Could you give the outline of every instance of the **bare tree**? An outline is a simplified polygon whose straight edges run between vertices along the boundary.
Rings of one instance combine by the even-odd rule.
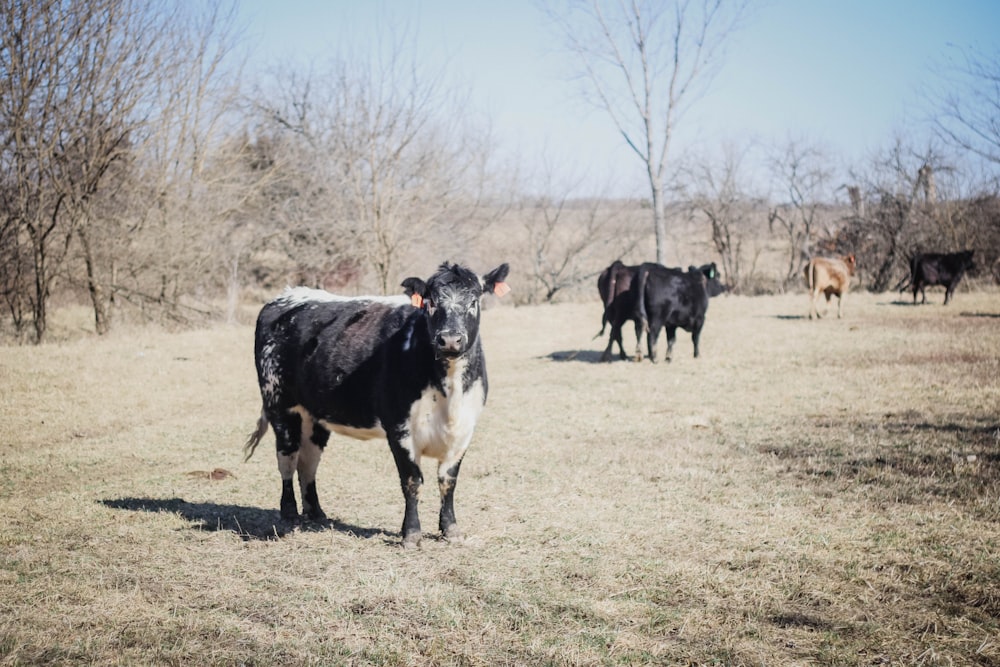
[[[789,254],[786,272],[781,284],[782,291],[786,290],[790,283],[797,282],[804,266],[814,254],[812,245],[815,238],[825,200],[829,195],[828,188],[832,173],[829,159],[820,148],[796,141],[790,140],[780,152],[773,155],[769,160],[774,177],[784,192],[784,201],[773,206],[767,215],[772,233],[776,224],[780,228],[787,241]]]
[[[851,215],[842,228],[820,240],[827,250],[840,253],[853,252],[857,254],[859,269],[866,277],[867,286],[876,291],[883,291],[890,288],[895,277],[903,271],[910,254],[919,249],[925,239],[938,239],[943,229],[943,215],[947,208],[927,198],[924,184],[928,171],[945,173],[949,171],[938,152],[931,148],[921,151],[914,150],[898,137],[890,146],[874,156],[866,171],[852,173],[853,180],[864,184],[865,199],[864,216]]]
[[[934,120],[938,132],[948,143],[975,154],[994,164],[1000,164],[1000,50],[992,55],[971,51],[962,51],[960,57],[962,62],[949,66],[946,71],[948,91],[938,96],[937,104],[939,111]]]
[[[144,56],[133,42],[147,36],[143,15],[124,0],[20,3],[5,0],[0,8],[4,23],[4,38],[0,46],[0,126],[4,128],[0,158],[6,179],[3,207],[8,220],[13,220],[25,242],[14,242],[14,250],[29,250],[32,288],[26,296],[31,305],[35,343],[44,340],[48,323],[47,305],[54,286],[63,269],[74,235],[82,233],[93,199],[111,166],[127,155],[130,128],[127,119],[137,99],[127,79]],[[10,265],[20,270],[24,265],[16,261]]]
[[[0,127],[4,128],[0,152],[5,178],[3,208],[6,220],[16,219],[17,241],[11,246],[18,252],[29,249],[32,290],[28,293],[36,341],[43,341],[47,328],[47,303],[59,279],[85,287],[93,305],[97,332],[105,333],[111,325],[109,305],[117,293],[127,297],[144,291],[134,283],[131,290],[117,279],[130,274],[133,282],[168,258],[186,257],[184,253],[173,254],[172,242],[191,239],[192,235],[146,226],[150,211],[164,212],[172,193],[168,179],[157,177],[151,165],[160,164],[160,172],[182,166],[197,174],[204,160],[188,158],[210,152],[204,133],[193,128],[204,119],[208,96],[205,86],[218,63],[205,56],[217,35],[212,22],[219,4],[202,5],[213,27],[192,37],[188,21],[195,14],[176,4],[150,5],[129,0],[80,0],[25,3],[3,0],[4,41],[0,47]],[[161,151],[150,138],[169,135],[175,145],[197,134],[197,149],[179,152]],[[191,190],[187,190],[185,219],[197,225]],[[200,75],[179,79],[176,72],[194,70]],[[17,261],[4,265],[21,271],[26,263]],[[161,286],[170,281],[160,270]],[[145,244],[149,253],[134,252]],[[12,283],[8,273],[0,283]]]
[[[546,160],[541,168],[543,175],[529,178],[534,185],[541,185],[542,195],[521,195],[511,209],[509,227],[519,226],[523,231],[520,241],[510,251],[523,258],[529,266],[527,271],[534,283],[532,288],[523,290],[518,298],[530,303],[553,301],[558,294],[597,277],[612,258],[621,258],[632,252],[642,237],[633,221],[641,209],[632,202],[602,196],[575,198],[581,179],[569,178],[561,183],[556,181],[554,164]]]
[[[744,245],[751,240],[752,232],[750,222],[755,204],[749,188],[743,181],[743,161],[747,149],[741,150],[732,145],[726,145],[723,150],[721,160],[717,165],[706,159],[702,159],[688,172],[693,192],[690,198],[690,205],[693,213],[702,215],[708,220],[711,230],[712,243],[719,256],[726,282],[737,291],[743,290],[752,279],[760,249],[755,247],[751,250]],[[753,256],[748,258],[748,252],[752,252]]]
[[[284,236],[298,246],[315,246],[323,238],[335,256],[313,257],[313,265],[364,263],[374,275],[378,289],[385,292],[395,288],[394,275],[399,262],[431,235],[466,235],[472,232],[467,220],[477,206],[485,172],[482,166],[490,151],[489,135],[465,122],[465,98],[439,74],[427,73],[416,65],[415,48],[402,37],[371,55],[342,57],[325,71],[300,76],[281,74],[277,94],[257,94],[256,106],[263,127],[297,155],[297,162],[284,161],[286,195],[271,202],[283,210]]]
[[[585,83],[584,100],[607,113],[629,147],[644,165],[650,188],[657,262],[666,262],[665,182],[671,157],[670,150],[676,124],[686,107],[702,92],[716,70],[724,42],[742,18],[745,6],[743,0],[682,0],[666,3],[649,0],[581,0],[569,3],[568,11],[549,10],[549,15],[561,30],[568,50],[579,65],[578,77]]]
[[[165,15],[160,26],[163,49],[155,76],[150,76],[147,91],[150,108],[138,144],[130,206],[126,209],[127,243],[113,289],[122,299],[137,306],[148,315],[181,322],[212,309],[184,301],[211,282],[227,282],[223,236],[229,231],[224,223],[248,196],[230,176],[236,158],[225,150],[233,109],[238,97],[238,64],[233,57],[236,37],[233,5],[212,2],[181,8],[173,15]]]

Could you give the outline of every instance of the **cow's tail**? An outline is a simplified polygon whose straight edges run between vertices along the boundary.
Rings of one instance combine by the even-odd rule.
[[[604,335],[608,319],[608,310],[611,306],[614,300],[617,290],[617,271],[610,271],[608,290],[605,302],[603,303],[602,322],[601,330],[594,337],[594,339],[601,337]]]
[[[257,423],[257,427],[249,436],[243,447],[245,457],[244,462],[249,461],[261,440],[268,431],[269,423],[263,409],[262,409],[260,417]]]
[[[649,272],[649,268],[644,268],[639,271],[637,290],[635,297],[636,304],[635,307],[636,313],[644,333],[648,333],[649,329],[648,319],[645,304],[645,288],[647,279]]]
[[[807,264],[806,271],[806,277],[807,287],[810,294],[812,294],[816,280],[815,275],[816,268],[816,264],[811,258]]]

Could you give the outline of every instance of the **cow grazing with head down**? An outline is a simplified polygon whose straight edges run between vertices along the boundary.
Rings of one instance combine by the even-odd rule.
[[[840,258],[830,258],[820,257],[812,258],[807,264],[804,270],[805,279],[810,295],[810,306],[809,319],[820,318],[820,314],[817,309],[817,302],[821,294],[825,295],[828,310],[830,298],[836,294],[838,301],[838,318],[842,318],[842,306],[844,295],[849,291],[850,279],[855,273],[856,267],[855,255],[851,254]]]
[[[622,340],[622,328],[625,322],[631,319],[635,322],[635,329],[637,341],[641,339],[642,330],[640,322],[636,316],[636,306],[635,291],[632,287],[634,279],[638,270],[639,266],[626,266],[620,260],[616,260],[601,273],[598,279],[598,289],[604,309],[602,316],[602,328],[595,338],[603,335],[607,324],[611,325],[610,338],[607,347],[600,358],[602,362],[610,361],[613,345],[617,341],[619,349],[619,355],[622,360],[627,359]]]
[[[672,357],[672,349],[676,340],[676,329],[681,328],[692,333],[695,359],[700,355],[699,347],[700,335],[705,322],[710,297],[722,293],[725,289],[718,279],[718,272],[715,263],[689,268],[686,272],[680,269],[669,268],[653,263],[644,263],[639,267],[637,279],[637,306],[638,316],[647,334],[647,347],[650,360],[656,362],[656,347],[660,329],[666,328],[668,346],[665,359],[669,362]]]
[[[459,469],[487,395],[486,365],[479,335],[481,298],[486,293],[506,293],[507,263],[481,277],[459,265],[442,264],[430,279],[408,278],[402,282],[407,297],[339,297],[324,291],[305,288],[289,289],[263,307],[256,324],[255,359],[263,405],[256,431],[248,438],[245,449],[248,460],[270,425],[275,434],[279,472],[282,478],[281,517],[289,521],[299,518],[292,478],[297,472],[304,514],[314,520],[324,519],[315,484],[317,466],[331,431],[360,439],[386,437],[396,463],[405,503],[402,531],[403,546],[419,546],[422,531],[418,516],[418,495],[423,479],[419,462],[424,455],[437,460],[441,502],[438,527],[446,539],[460,538],[452,504]]]
[[[956,287],[966,272],[971,272],[975,270],[972,250],[965,250],[960,252],[944,254],[940,253],[915,254],[910,260],[910,272],[907,284],[899,288],[900,292],[907,289],[912,289],[913,297],[913,303],[916,304],[917,292],[921,292],[922,298],[921,303],[926,303],[925,287],[939,285],[946,287],[944,304],[947,305],[953,294]]]

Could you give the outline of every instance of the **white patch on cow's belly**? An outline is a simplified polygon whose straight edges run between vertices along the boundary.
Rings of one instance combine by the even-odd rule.
[[[324,420],[318,422],[329,431],[356,439],[361,440],[367,440],[377,438],[386,438],[386,433],[379,423],[371,428],[362,428],[343,425],[334,423]]]
[[[356,427],[334,423],[324,419],[314,420],[329,431],[359,440],[365,440],[377,438],[385,438],[386,434],[381,424],[376,421],[375,425],[371,427]],[[298,414],[302,417],[304,424],[307,419],[312,420],[312,415],[301,405],[296,405],[289,409],[288,412]]]
[[[427,388],[410,409],[410,429],[413,446],[413,459],[418,461],[421,456],[428,456],[450,466],[460,460],[471,439],[479,416],[483,408],[484,398],[482,379],[477,379],[467,391],[461,392],[461,377],[463,368],[453,368],[445,382],[447,397],[435,388]],[[459,362],[452,365],[464,367],[464,363]]]

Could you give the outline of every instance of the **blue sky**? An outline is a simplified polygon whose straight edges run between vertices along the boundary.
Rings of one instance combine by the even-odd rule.
[[[693,151],[717,151],[724,141],[740,145],[753,139],[763,146],[779,145],[790,139],[822,146],[844,166],[859,161],[900,133],[916,138],[926,131],[927,95],[941,80],[930,79],[934,67],[964,47],[995,54],[1000,46],[1000,0],[767,0],[753,4],[746,23],[728,39],[726,56],[708,91],[678,124],[674,156]],[[646,195],[640,162],[625,146],[607,117],[580,102],[567,78],[567,63],[558,38],[532,0],[395,0],[375,3],[361,0],[240,0],[238,8],[252,46],[251,65],[328,58],[345,42],[362,45],[376,33],[376,22],[389,20],[416,28],[420,54],[431,64],[446,63],[450,74],[470,87],[477,112],[487,114],[503,147],[531,163],[544,151],[550,160],[570,165],[575,175],[597,182],[612,180],[618,192]]]

